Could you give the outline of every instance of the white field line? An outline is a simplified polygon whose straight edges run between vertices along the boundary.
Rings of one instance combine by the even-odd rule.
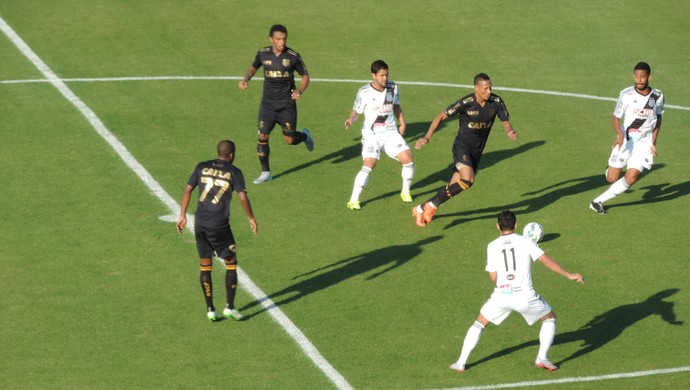
[[[59,78],[36,54],[10,26],[0,16],[0,29],[20,51],[45,77],[47,82],[51,83],[88,121],[96,131],[117,153],[127,166],[135,172],[152,193],[166,205],[174,215],[179,215],[180,207],[176,202],[106,127],[94,112],[68,88],[64,81]],[[321,371],[340,389],[353,389],[346,379],[331,366],[301,331],[267,296],[264,292],[257,287],[246,274],[238,266],[238,273],[243,286],[253,295],[255,299],[260,300],[274,320],[279,323],[288,334]],[[191,230],[193,224],[189,224]]]
[[[531,381],[479,386],[475,386],[452,388],[446,388],[441,390],[488,390],[512,388],[542,386],[556,384],[560,384],[582,382],[591,382],[615,379],[631,378],[655,375],[660,375],[677,373],[690,371],[690,366],[674,368],[651,370],[626,373],[612,374],[598,376],[580,377],[565,378],[550,380]]]
[[[113,82],[136,81],[174,81],[179,80],[183,81],[206,80],[241,80],[243,77],[235,76],[154,76],[148,77],[144,76],[138,77],[118,77],[86,78],[66,78],[61,80],[65,82]],[[617,98],[606,97],[584,94],[553,91],[505,87],[493,87],[497,91],[505,91],[576,98],[617,102]],[[439,83],[415,81],[395,81],[401,85],[409,85],[473,89],[472,85],[445,83]],[[317,78],[312,78],[311,82],[342,83],[366,83],[371,80],[343,79]],[[40,79],[25,79],[21,80],[0,80],[0,84],[10,84],[41,83],[50,82],[50,80]],[[666,104],[664,108],[667,108],[690,111],[690,107]],[[256,80],[262,80],[261,76],[253,79]]]

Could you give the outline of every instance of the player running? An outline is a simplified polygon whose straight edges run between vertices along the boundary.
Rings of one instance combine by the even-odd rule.
[[[639,62],[634,68],[634,79],[635,85],[621,91],[612,118],[612,125],[617,135],[613,145],[606,173],[606,179],[609,183],[613,183],[607,190],[591,202],[589,208],[600,214],[606,213],[603,203],[621,194],[636,183],[644,169],[651,169],[653,160],[657,153],[656,144],[662,121],[662,115],[664,111],[664,96],[661,91],[650,87],[649,82],[651,78],[651,68],[646,62]],[[626,167],[625,176],[620,178],[622,167]]]
[[[490,131],[497,116],[502,122],[504,130],[510,140],[515,140],[518,136],[509,120],[509,114],[502,98],[492,93],[492,83],[488,75],[481,73],[474,77],[474,93],[464,96],[449,106],[435,117],[425,135],[416,142],[415,147],[418,149],[427,144],[442,122],[455,115],[459,115],[459,129],[453,144],[453,152],[455,172],[447,185],[439,189],[437,194],[426,202],[415,207],[411,210],[417,226],[423,227],[431,222],[438,207],[454,196],[468,189],[473,185],[483,151],[486,145]]]

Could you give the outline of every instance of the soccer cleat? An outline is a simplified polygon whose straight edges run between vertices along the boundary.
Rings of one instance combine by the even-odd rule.
[[[465,370],[465,366],[457,363],[454,363],[449,366],[450,369],[455,371],[458,372],[464,372]]]
[[[400,193],[400,196],[403,202],[406,203],[410,203],[414,200],[413,199],[409,191],[404,191]]]
[[[591,202],[589,208],[599,214],[605,214],[607,213],[603,206],[603,203],[599,202]]]
[[[272,180],[272,176],[270,172],[271,171],[262,171],[261,175],[255,179],[254,179],[253,183],[256,184],[260,184]]]
[[[538,368],[543,368],[548,370],[549,371],[553,371],[558,370],[558,367],[546,359],[543,359],[537,358],[535,362],[535,366]]]
[[[313,151],[314,149],[314,141],[308,129],[304,128],[303,127],[302,131],[306,136],[306,137],[305,141],[304,141],[308,151]]]
[[[223,316],[228,319],[233,319],[237,321],[241,321],[244,317],[238,310],[234,308],[230,309],[231,308],[225,308],[223,311]]]
[[[412,210],[412,214],[415,219],[416,226],[423,227],[425,226],[425,224],[423,216],[423,211],[419,210],[421,206],[414,206]]]
[[[431,223],[437,208],[437,207],[432,206],[428,201],[422,208],[423,208],[423,217],[426,224],[430,224]]]
[[[207,317],[209,321],[214,322],[218,321],[220,318],[215,311],[208,311],[207,313]]]
[[[349,201],[347,204],[347,208],[351,210],[360,210],[361,208],[359,201]]]

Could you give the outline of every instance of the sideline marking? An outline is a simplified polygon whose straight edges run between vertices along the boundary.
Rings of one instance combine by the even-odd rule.
[[[51,83],[88,121],[97,132],[117,153],[124,162],[144,183],[170,210],[174,214],[179,215],[181,209],[177,203],[148,172],[125,147],[106,127],[94,112],[78,97],[67,86],[37,55],[11,27],[10,27],[0,15],[0,29],[30,62],[46,77],[46,81]],[[265,293],[256,286],[247,275],[238,267],[238,276],[245,287],[255,298],[259,300],[276,322],[280,324],[318,368],[340,389],[353,389],[343,376],[330,365],[303,333],[268,297]]]
[[[630,378],[646,376],[668,374],[690,371],[690,366],[676,368],[662,369],[615,374],[611,374],[598,376],[580,377],[565,378],[550,380],[546,380],[523,382],[500,384],[492,385],[474,386],[454,388],[446,388],[441,390],[488,390],[510,388],[525,387],[540,386],[554,384],[573,383],[582,382],[599,381],[611,379],[615,379]]]
[[[136,81],[170,81],[209,80],[242,80],[244,77],[232,76],[159,76],[143,77],[123,77],[81,78],[66,78],[61,80],[65,82],[113,82]],[[506,87],[493,87],[494,90],[545,95],[580,98],[583,99],[609,101],[616,102],[618,98],[602,97],[593,95],[574,93]],[[397,84],[408,85],[460,88],[472,89],[473,85],[446,83],[425,82],[411,81],[396,81]],[[371,80],[344,79],[312,78],[311,82],[344,83],[366,83]],[[0,84],[46,83],[51,81],[43,79],[27,79],[23,80],[0,80]],[[690,107],[665,104],[664,108],[669,108],[690,111]],[[252,80],[264,80],[260,77],[256,77]]]

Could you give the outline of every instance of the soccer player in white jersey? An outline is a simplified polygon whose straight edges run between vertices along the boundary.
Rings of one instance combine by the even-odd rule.
[[[449,367],[453,370],[463,373],[469,355],[479,341],[482,332],[489,323],[500,325],[512,311],[519,312],[530,326],[538,320],[542,322],[539,338],[540,346],[535,363],[536,367],[553,371],[559,368],[550,362],[547,356],[556,332],[556,317],[551,307],[533,288],[531,276],[531,263],[538,260],[552,271],[580,283],[584,283],[583,276],[577,273],[570,273],[528,238],[515,233],[517,226],[515,213],[505,209],[498,216],[497,227],[501,236],[488,244],[486,269],[495,287],[493,293],[482,307],[479,315],[466,334],[459,359]]]
[[[624,192],[634,184],[639,178],[644,169],[652,169],[653,159],[657,153],[656,144],[662,121],[662,115],[664,111],[664,96],[661,91],[650,87],[651,69],[647,63],[641,62],[634,67],[634,79],[635,85],[621,91],[612,118],[612,125],[617,134],[608,163],[606,178],[609,183],[613,183],[607,190],[591,202],[590,209],[600,214],[606,213],[603,203]],[[620,178],[622,167],[626,167],[624,178]]]
[[[372,82],[360,88],[357,93],[353,108],[349,116],[344,123],[346,130],[357,120],[360,114],[364,114],[364,122],[361,130],[362,134],[362,151],[363,165],[355,179],[351,196],[347,206],[351,210],[361,210],[359,198],[368,181],[369,176],[379,159],[382,150],[390,157],[399,161],[402,165],[402,189],[400,195],[402,201],[407,203],[412,202],[410,188],[414,173],[414,164],[411,151],[403,136],[405,132],[406,124],[400,102],[398,86],[392,81],[388,80],[389,70],[388,65],[382,60],[373,61],[371,66]],[[396,124],[396,118],[400,125]]]

